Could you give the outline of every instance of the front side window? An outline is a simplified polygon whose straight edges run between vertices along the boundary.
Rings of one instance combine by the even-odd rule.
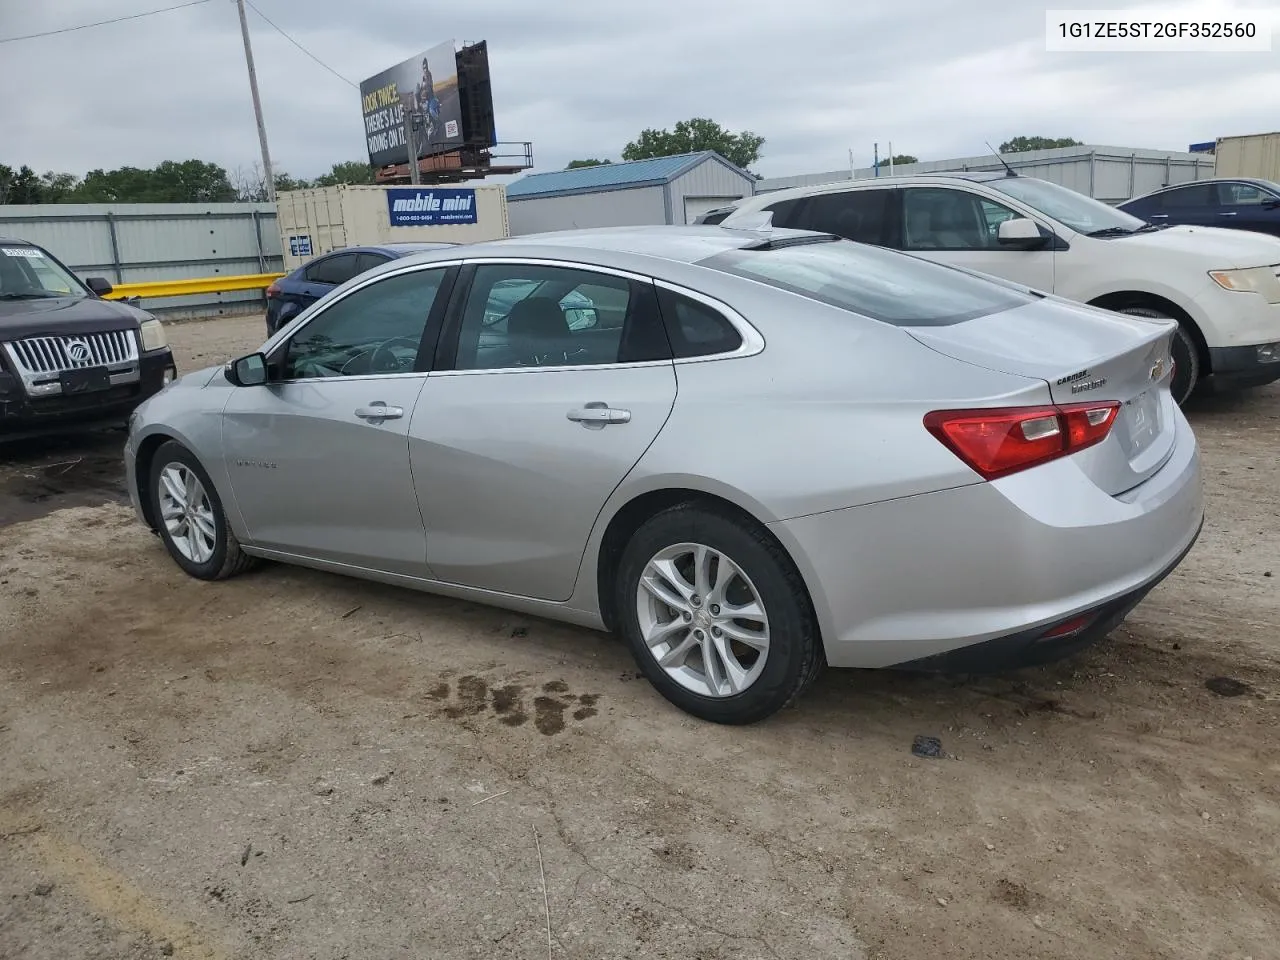
[[[1222,204],[1228,206],[1258,206],[1269,200],[1277,199],[1255,185],[1242,183],[1228,183],[1220,185],[1220,195]]]
[[[903,249],[916,251],[939,250],[1004,250],[998,240],[998,224],[1004,220],[1015,218],[1019,215],[1009,208],[966,191],[938,188],[909,188],[904,192],[903,209]]]
[[[319,261],[309,266],[306,271],[306,279],[311,282],[333,285],[339,285],[345,282],[356,274],[356,254],[339,254]]]
[[[446,273],[444,267],[390,276],[357,290],[325,309],[296,333],[288,344],[284,365],[284,377],[291,380],[403,373],[416,370],[424,329]]]
[[[1025,176],[1013,176],[984,182],[984,185],[1023,203],[1045,216],[1083,234],[1104,232],[1129,233],[1142,229],[1146,225],[1143,220],[1070,189],[1047,181]]]
[[[84,298],[85,292],[79,281],[37,247],[26,245],[0,245],[0,299],[40,299],[71,296]]]
[[[389,262],[389,258],[381,254],[378,254],[365,252],[358,255],[356,260],[355,271],[353,275],[357,275]]]
[[[700,261],[700,265],[751,279],[870,318],[898,326],[939,326],[953,324],[1031,303],[1035,297],[959,270],[876,247],[840,241],[828,241],[784,246],[771,249],[738,249]]]
[[[642,285],[620,277],[582,270],[538,264],[485,264],[476,268],[461,321],[455,367],[461,371],[594,365],[668,359],[671,355],[657,310],[652,285]]]
[[[885,226],[888,201],[893,191],[883,190],[858,190],[842,192],[817,194],[809,197],[791,215],[786,222],[777,225],[828,233],[853,241],[881,245],[885,243]]]

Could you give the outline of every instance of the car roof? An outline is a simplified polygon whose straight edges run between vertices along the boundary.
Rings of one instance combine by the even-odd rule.
[[[15,245],[22,245],[39,246],[33,242],[24,239],[13,237],[0,236],[0,243]]]
[[[1272,191],[1277,187],[1277,183],[1261,178],[1241,176],[1237,177],[1224,177],[1201,178],[1167,185],[1137,196],[1124,202],[1127,203],[1173,190],[1202,184],[1232,182],[1249,184]]]
[[[767,239],[779,242],[821,235],[811,231],[772,228],[765,232],[701,225],[651,225],[569,230],[526,235],[466,245],[466,258],[504,257],[525,254],[577,258],[590,251],[608,254],[629,255],[681,263],[693,263]],[[450,256],[441,251],[419,254],[414,258],[425,262]]]
[[[1011,178],[1007,172],[989,171],[961,171],[897,176],[887,176],[839,180],[818,184],[800,186],[756,194],[732,206],[737,210],[752,209],[762,205],[788,199],[840,192],[851,188],[860,189],[876,186],[889,187],[908,185],[953,184],[957,181],[973,183],[986,183],[1000,181]]]

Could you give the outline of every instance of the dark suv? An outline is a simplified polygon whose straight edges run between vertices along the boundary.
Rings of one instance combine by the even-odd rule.
[[[1225,227],[1266,233],[1280,237],[1280,184],[1265,180],[1248,178],[1216,178],[1169,186],[1120,204],[1121,210],[1154,224],[1159,224]]]
[[[106,280],[97,277],[83,282],[45,249],[23,240],[0,238],[0,441],[90,426],[124,424],[137,404],[158,392],[177,375],[163,326],[150,314],[133,306],[101,299],[113,289]]]

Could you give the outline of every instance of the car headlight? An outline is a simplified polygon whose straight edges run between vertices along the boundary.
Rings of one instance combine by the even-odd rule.
[[[140,333],[143,351],[147,352],[161,349],[167,346],[167,336],[162,324],[158,319],[153,318],[140,322]]]
[[[1266,273],[1265,268],[1222,270],[1209,272],[1210,277],[1222,288],[1234,292],[1259,292]]]

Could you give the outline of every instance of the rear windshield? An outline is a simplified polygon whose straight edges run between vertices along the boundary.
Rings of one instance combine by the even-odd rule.
[[[795,244],[767,249],[737,249],[700,261],[700,265],[766,284],[893,325],[902,326],[946,326],[1031,303],[1033,297],[998,283],[894,251],[846,241]]]

